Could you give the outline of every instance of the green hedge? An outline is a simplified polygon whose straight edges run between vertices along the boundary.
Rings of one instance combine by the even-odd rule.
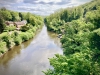
[[[6,26],[4,30],[4,32],[11,31],[13,31],[17,28],[14,26]]]
[[[0,54],[6,53],[4,52],[7,51],[6,42],[0,42]]]
[[[22,31],[19,35],[21,38],[23,42],[29,40],[29,38],[27,34],[25,33],[27,32],[23,33]]]
[[[21,31],[13,31],[13,32],[11,32],[11,33],[10,32],[4,32],[4,33],[0,34],[0,40],[1,42],[0,42],[0,55],[4,53],[7,51],[7,49],[13,48],[12,48],[14,45],[20,45],[22,42],[28,41],[29,39],[33,38],[34,35],[35,35],[35,33],[38,28],[35,26],[34,27],[28,30],[26,32],[21,32]],[[10,33],[10,34],[9,34]]]
[[[7,32],[2,32],[4,33],[0,34],[0,41],[2,38],[3,37],[7,35]]]
[[[22,42],[22,38],[19,36],[17,36],[14,40],[15,45],[20,45]]]

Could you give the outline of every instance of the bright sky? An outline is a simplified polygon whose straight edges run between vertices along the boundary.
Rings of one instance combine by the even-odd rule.
[[[86,3],[87,2],[92,1],[90,0],[0,0],[0,7],[6,7],[8,9],[21,12],[29,12],[40,15],[48,15],[52,13],[57,10],[57,9],[70,7],[75,6]]]

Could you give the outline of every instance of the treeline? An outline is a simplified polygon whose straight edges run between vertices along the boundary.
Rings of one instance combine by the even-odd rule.
[[[11,21],[16,22],[25,20],[29,23],[26,24],[29,24],[33,26],[37,26],[43,24],[43,19],[39,16],[32,14],[28,12],[28,13],[21,12],[17,12],[8,10],[4,7],[0,9],[0,33],[1,33],[5,30],[7,25],[5,25],[5,21]]]
[[[43,21],[42,17],[32,14],[28,12],[28,13],[21,12],[17,12],[9,10],[8,10],[5,8],[1,8],[0,11],[0,55],[1,55],[7,51],[15,45],[18,45],[25,41],[29,40],[30,38],[34,37],[35,34],[37,30],[38,29],[43,25]],[[5,21],[18,22],[22,21],[25,20],[27,21],[27,24],[21,27],[20,30],[16,30],[17,27],[13,25],[6,25]]]
[[[99,17],[98,15],[100,14],[96,11],[99,10],[100,10],[100,6],[98,5],[100,5],[100,1],[98,0],[93,0],[92,2],[88,3],[85,4],[77,7],[72,7],[64,9],[61,9],[57,11],[53,14],[52,14],[49,16],[45,18],[45,23],[47,24],[48,28],[48,30],[55,31],[53,32],[58,31],[59,28],[61,28],[61,25],[63,28],[62,24],[63,26],[65,22],[71,22],[72,20],[76,20],[82,18],[83,18],[88,21],[91,21],[92,23],[92,18],[96,17],[96,16]],[[95,17],[94,15],[95,14]]]
[[[53,67],[53,69],[50,69],[45,72],[44,71],[45,75],[100,75],[100,1],[98,0],[94,0],[90,2],[83,5],[77,7],[73,7],[61,10],[62,11],[56,12],[45,18],[45,23],[47,24],[48,30],[53,31],[59,33],[63,35],[61,39],[62,47],[63,47],[63,51],[64,55],[62,55],[56,54],[54,58],[50,58],[50,63]]]

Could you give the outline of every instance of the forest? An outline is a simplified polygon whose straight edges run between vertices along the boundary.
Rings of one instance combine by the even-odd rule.
[[[61,9],[57,11],[49,16],[46,17],[45,20],[44,20],[48,28],[48,30],[62,35],[61,41],[63,50],[63,55],[56,54],[55,57],[51,58],[49,58],[50,64],[53,68],[49,69],[46,71],[44,71],[45,75],[100,75],[100,1],[98,0],[92,0],[91,2],[78,6],[74,7],[70,7],[65,9]]]
[[[43,18],[41,16],[35,15],[31,13],[27,12],[27,13],[22,12],[18,12],[9,10],[4,7],[3,6],[0,10],[0,56],[2,55],[13,47],[13,46],[21,44],[21,43],[30,39],[33,38],[38,28],[39,29],[43,24]],[[10,23],[11,21],[11,23],[16,22],[14,23],[19,23],[24,20],[25,20],[26,20],[27,24],[23,26],[20,27],[20,30],[17,30],[17,27],[14,25],[8,25],[5,23],[6,21]]]

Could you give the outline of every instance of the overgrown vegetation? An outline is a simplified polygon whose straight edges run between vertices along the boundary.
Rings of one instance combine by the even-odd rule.
[[[38,29],[43,25],[43,21],[42,17],[32,14],[28,12],[29,13],[17,12],[8,10],[5,8],[1,8],[0,11],[0,55],[4,53],[15,45],[17,45],[21,44],[21,43],[26,41],[32,38],[33,38],[33,37],[35,34],[37,30]],[[21,27],[20,30],[16,30],[16,26],[12,25],[6,25],[5,21],[11,21],[13,22],[22,21],[25,20],[27,21],[27,24]]]
[[[56,54],[54,58],[50,58],[50,63],[53,67],[55,69],[50,69],[45,72],[44,71],[45,75],[100,75],[100,1],[98,0],[94,0],[89,3],[87,3],[83,5],[76,7],[75,7],[64,9],[58,12],[56,12],[53,14],[52,14],[45,19],[45,22],[48,28],[48,30],[53,31],[59,33],[63,35],[61,41],[63,49],[64,55],[62,55]]]

